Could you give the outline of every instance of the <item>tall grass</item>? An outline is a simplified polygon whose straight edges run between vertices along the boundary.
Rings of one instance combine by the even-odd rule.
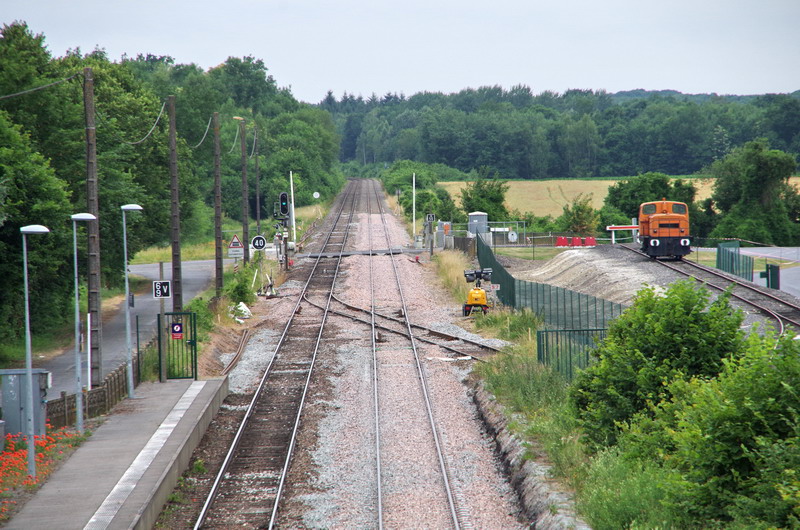
[[[465,301],[471,287],[466,281],[463,271],[472,268],[468,257],[463,252],[452,250],[446,250],[434,254],[434,262],[436,265],[436,272],[446,290],[451,294],[454,299],[458,300],[462,303]]]
[[[525,343],[535,341],[535,333],[542,324],[542,319],[529,308],[524,308],[517,310],[503,308],[491,310],[486,314],[476,314],[475,327],[479,330],[493,330],[500,339]]]
[[[531,341],[511,348],[488,362],[479,365],[474,369],[484,381],[488,390],[502,403],[514,413],[519,434],[532,441],[546,452],[553,466],[554,473],[563,478],[573,487],[577,486],[575,478],[586,457],[580,441],[580,433],[574,416],[568,405],[567,392],[568,385],[561,375],[538,362],[535,349],[535,342]]]
[[[652,462],[645,462],[623,457],[617,448],[609,448],[595,455],[587,466],[581,483],[578,498],[578,509],[582,512],[593,529],[598,530],[615,530],[621,528],[664,529],[685,527],[664,502],[665,497],[664,484],[670,483],[670,478],[665,470]]]

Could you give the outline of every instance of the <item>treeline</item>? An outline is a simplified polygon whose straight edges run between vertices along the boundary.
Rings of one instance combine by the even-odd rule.
[[[505,179],[531,179],[629,176],[651,171],[675,175],[693,174],[753,139],[766,138],[773,148],[797,155],[800,151],[800,92],[754,96],[685,95],[672,91],[630,91],[611,94],[604,91],[568,90],[562,94],[546,91],[535,96],[528,86],[519,85],[507,90],[497,86],[463,90],[454,94],[422,92],[408,97],[391,93],[366,99],[345,93],[339,100],[330,91],[319,107],[331,112],[342,139],[339,160],[362,163],[389,163],[401,159],[444,164],[465,172],[483,167]]]
[[[94,78],[103,284],[119,284],[123,267],[120,205],[131,203],[143,205],[143,214],[128,216],[129,255],[149,245],[168,245],[170,234],[170,193],[168,127],[166,110],[156,123],[167,95],[175,95],[182,241],[189,242],[213,235],[213,133],[207,129],[213,112],[220,113],[222,154],[221,167],[224,215],[241,220],[241,153],[234,116],[245,118],[251,217],[255,217],[254,164],[259,161],[262,219],[271,215],[276,194],[288,188],[288,171],[294,171],[296,203],[309,204],[315,191],[327,199],[337,192],[344,180],[337,168],[338,139],[329,112],[297,102],[288,89],[278,87],[261,59],[232,57],[208,72],[193,64],[175,64],[172,58],[147,55],[111,62],[102,49],[85,54],[76,49],[61,57],[52,57],[45,46],[45,36],[32,33],[25,23],[4,24],[0,38],[0,264],[0,340],[13,339],[21,335],[23,316],[21,226],[41,223],[52,231],[29,242],[29,261],[32,325],[35,330],[62,325],[72,312],[72,229],[69,215],[87,210],[85,123],[82,84],[84,67],[92,67]],[[86,244],[82,237],[80,263],[84,265]],[[258,137],[257,158],[253,138]]]
[[[386,189],[397,196],[409,220],[412,210],[412,175],[416,176],[416,211],[419,219],[432,212],[438,219],[466,223],[468,211],[484,211],[492,222],[523,221],[528,231],[565,231],[585,235],[601,235],[609,224],[625,224],[638,215],[638,207],[643,202],[665,198],[689,204],[692,236],[703,238],[738,238],[769,245],[796,246],[800,240],[800,192],[788,181],[798,167],[795,156],[777,149],[771,149],[765,139],[757,139],[734,149],[726,156],[712,163],[705,171],[714,178],[713,195],[701,201],[696,198],[697,191],[691,179],[674,179],[664,173],[648,172],[626,179],[621,179],[609,188],[602,207],[598,211],[593,208],[590,194],[581,194],[563,206],[562,214],[556,218],[508,209],[505,204],[509,184],[481,170],[467,174],[444,165],[399,160],[386,168],[373,164],[364,167],[359,175],[382,179]],[[460,207],[456,205],[446,190],[436,185],[440,180],[471,180],[460,192]]]

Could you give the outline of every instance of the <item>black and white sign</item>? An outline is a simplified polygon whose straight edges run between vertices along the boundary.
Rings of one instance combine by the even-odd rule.
[[[431,223],[436,221],[436,219],[435,214],[431,213],[427,213],[429,214],[426,214],[426,221]]]
[[[266,248],[267,242],[266,238],[260,235],[258,235],[252,238],[251,245],[256,250],[262,250]]]
[[[153,298],[171,298],[171,281],[153,281]]]

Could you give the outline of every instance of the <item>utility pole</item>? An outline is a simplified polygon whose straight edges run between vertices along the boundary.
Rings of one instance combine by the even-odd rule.
[[[175,96],[171,94],[168,98],[169,130],[169,166],[171,181],[171,227],[172,249],[172,290],[173,312],[182,312],[182,281],[180,235],[180,218],[179,197],[176,128]]]
[[[87,221],[88,237],[88,309],[90,321],[90,337],[91,347],[89,353],[92,362],[91,371],[91,386],[99,386],[102,382],[102,323],[100,289],[101,282],[100,251],[100,234],[99,229],[100,223],[98,191],[95,114],[93,73],[92,68],[88,67],[84,69],[84,83],[83,88],[85,119],[87,187],[87,204],[88,212],[95,216],[95,220]]]
[[[222,297],[223,279],[222,235],[221,220],[221,162],[219,113],[214,111],[213,116],[214,140],[214,200],[215,222],[215,293],[217,298]]]
[[[259,162],[258,140],[257,129],[257,125],[254,121],[254,145],[255,167],[255,177],[256,211],[257,235],[261,235],[261,220],[260,189]]]
[[[247,166],[246,134],[245,127],[246,123],[245,118],[235,117],[239,122],[241,141],[241,150],[242,194],[242,212],[243,234],[242,242],[244,247],[243,260],[245,266],[249,261],[249,222],[248,199]]]

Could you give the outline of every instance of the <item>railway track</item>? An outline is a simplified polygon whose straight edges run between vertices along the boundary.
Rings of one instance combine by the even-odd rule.
[[[444,441],[439,430],[436,408],[418,344],[444,351],[453,359],[484,359],[499,349],[410,322],[401,278],[386,221],[380,184],[371,181],[349,182],[340,209],[315,259],[302,262],[308,275],[281,336],[197,520],[193,528],[268,528],[291,525],[292,515],[281,514],[287,483],[291,483],[291,467],[306,402],[313,379],[327,375],[313,376],[319,350],[328,347],[327,357],[335,357],[337,329],[351,329],[352,335],[366,338],[372,350],[372,408],[374,449],[371,457],[355,450],[362,466],[372,467],[373,494],[369,513],[374,514],[369,526],[405,526],[424,513],[423,527],[469,528],[469,511],[451,480]],[[354,253],[350,232],[358,211],[366,211],[368,242],[359,244],[367,247],[371,307],[366,308],[347,302],[347,291],[334,294],[343,257]],[[373,279],[373,269],[376,277],[385,277],[391,269],[392,282]],[[235,366],[235,359],[225,368],[228,372]],[[404,399],[391,398],[399,392]],[[247,339],[243,335],[239,351]]]
[[[369,260],[371,298],[370,319],[372,325],[371,344],[373,355],[373,381],[376,449],[377,495],[377,528],[407,524],[405,497],[383,493],[401,490],[417,490],[426,494],[416,496],[414,502],[422,507],[422,513],[426,513],[426,526],[460,528],[466,516],[457,503],[455,490],[450,474],[425,370],[422,364],[410,321],[401,277],[391,253],[388,258],[373,258]],[[395,286],[391,294],[385,292],[388,286],[383,285],[382,301],[394,300],[394,310],[401,318],[406,333],[393,336],[397,340],[378,343],[377,320],[383,318],[376,309],[376,286],[373,277],[374,266],[391,268]],[[385,241],[385,247],[391,249],[392,245],[378,185],[373,180],[367,202],[369,251],[381,245],[375,241]],[[408,392],[403,403],[383,398],[384,388],[416,378],[419,382],[418,393]],[[415,429],[407,428],[412,421],[426,426]],[[380,223],[372,223],[376,215]],[[423,440],[426,430],[430,438]]]
[[[661,265],[669,268],[682,275],[693,278],[713,289],[724,291],[730,288],[732,297],[753,308],[765,317],[773,321],[776,331],[783,334],[790,325],[796,332],[800,330],[800,307],[767,288],[756,285],[720,271],[689,260],[683,260],[672,262],[656,260]],[[628,245],[620,245],[624,248],[648,260],[653,260],[645,254]]]
[[[302,413],[327,317],[327,306],[319,311],[301,313],[300,305],[306,293],[322,293],[330,299],[341,262],[341,255],[347,244],[348,230],[356,203],[355,188],[351,182],[340,206],[333,227],[328,233],[324,245],[325,252],[338,253],[339,257],[322,265],[322,258],[318,258],[310,267],[307,281],[288,320],[271,360],[260,381],[209,494],[195,523],[194,528],[272,528],[275,523],[296,441]]]

